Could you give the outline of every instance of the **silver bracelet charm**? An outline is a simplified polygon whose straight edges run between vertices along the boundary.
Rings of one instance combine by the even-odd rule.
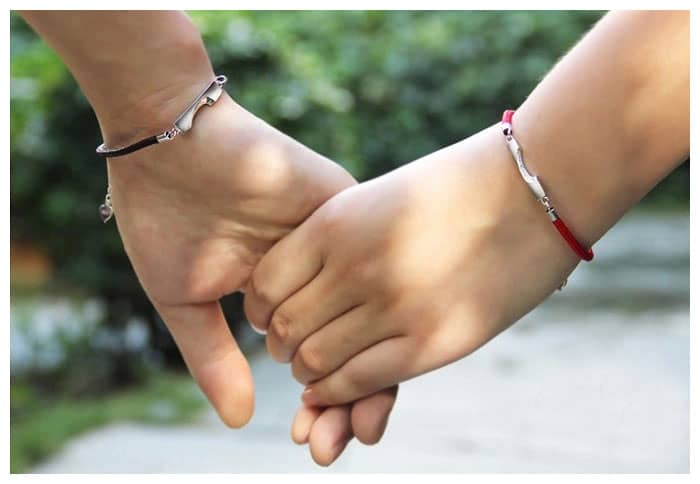
[[[108,222],[112,218],[113,214],[113,210],[111,200],[111,186],[108,184],[106,193],[104,203],[100,205],[98,211],[103,223]]]

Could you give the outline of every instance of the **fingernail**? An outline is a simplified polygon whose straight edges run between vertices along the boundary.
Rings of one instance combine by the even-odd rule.
[[[333,463],[338,459],[352,439],[354,437],[352,433],[350,433],[345,437],[341,438],[339,441],[334,444],[332,448],[332,452],[335,456],[329,465]]]
[[[267,331],[262,329],[257,328],[256,326],[251,323],[253,322],[248,321],[250,326],[255,333],[262,335],[266,335],[267,333]]]
[[[302,393],[302,394],[301,398],[304,403],[309,406],[318,406],[318,401],[311,387],[306,387]]]

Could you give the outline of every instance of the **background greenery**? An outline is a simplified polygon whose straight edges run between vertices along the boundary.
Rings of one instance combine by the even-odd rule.
[[[229,93],[244,106],[286,133],[346,166],[359,179],[371,178],[464,137],[496,121],[504,108],[518,106],[552,65],[600,18],[601,12],[191,12],[202,33],[216,71],[230,77]],[[50,275],[38,284],[13,284],[12,307],[48,294],[79,300],[100,300],[99,327],[110,331],[112,345],[95,344],[97,329],[67,341],[57,364],[12,366],[12,416],[14,469],[18,470],[55,447],[53,443],[31,450],[29,458],[14,447],[15,437],[32,419],[32,401],[53,402],[95,398],[136,383],[147,384],[154,369],[184,368],[173,343],[141,289],[124,253],[115,226],[101,224],[95,209],[105,195],[106,167],[92,152],[101,139],[97,124],[88,104],[63,64],[15,13],[11,17],[11,233],[13,253],[29,245],[50,260]],[[687,209],[689,192],[687,162],[642,202],[649,209]],[[148,330],[147,345],[135,349],[128,344],[127,328],[136,317]],[[243,320],[239,296],[226,299],[224,308],[234,330]],[[78,423],[61,432],[64,436],[86,426]],[[18,265],[12,264],[13,280],[20,281]],[[33,331],[31,322],[22,326],[30,339]]]

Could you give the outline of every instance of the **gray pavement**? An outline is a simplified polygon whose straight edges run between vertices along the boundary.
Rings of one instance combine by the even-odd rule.
[[[191,425],[166,427],[127,423],[113,424],[78,437],[33,472],[173,472],[571,472],[688,473],[689,406],[688,217],[629,216],[596,246],[597,260],[591,265],[582,265],[573,275],[567,288],[476,353],[448,367],[403,384],[384,439],[372,448],[353,441],[342,457],[328,470],[313,465],[306,448],[294,445],[287,436],[301,388],[291,380],[288,369],[259,354],[251,361],[258,391],[256,415],[245,429],[233,431],[222,426],[210,409]]]

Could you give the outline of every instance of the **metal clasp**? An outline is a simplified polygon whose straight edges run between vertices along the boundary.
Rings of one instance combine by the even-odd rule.
[[[223,87],[227,80],[226,76],[219,75],[197,97],[176,119],[172,128],[156,136],[157,142],[160,143],[166,142],[171,140],[181,133],[188,131],[192,128],[194,118],[201,107],[213,105],[219,98],[223,91]]]
[[[179,131],[179,133],[187,131],[191,129],[195,115],[201,107],[213,105],[219,98],[223,91],[223,87],[227,80],[226,76],[220,75],[206,88],[200,94],[186,110],[175,120],[174,125]]]
[[[522,149],[516,139],[511,134],[507,134],[505,138],[507,145],[513,156],[516,162],[516,164],[521,176],[530,189],[538,200],[542,201],[546,196],[544,189],[539,181],[538,177],[530,173],[525,164]]]
[[[166,142],[171,140],[181,132],[177,127],[175,127],[171,129],[160,134],[156,136],[157,142],[160,143]]]

